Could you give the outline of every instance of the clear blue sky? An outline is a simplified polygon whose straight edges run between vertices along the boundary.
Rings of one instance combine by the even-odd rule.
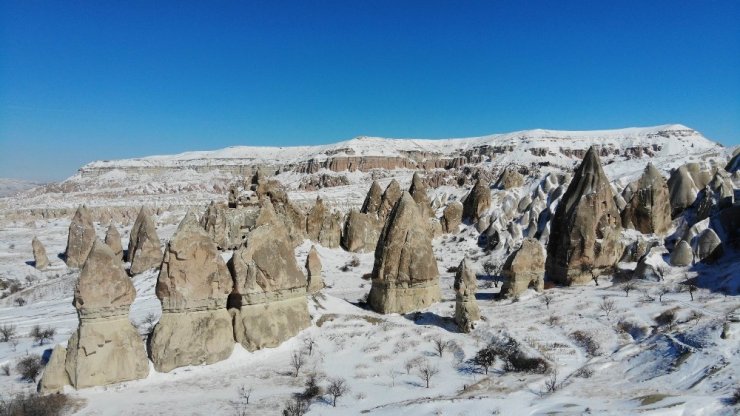
[[[461,137],[535,128],[578,130],[683,123],[728,146],[740,141],[740,1],[418,1],[332,1],[270,2],[58,1],[0,0],[0,176],[45,180],[66,178],[87,161],[219,148],[231,145],[293,145],[326,143],[362,135],[394,137]]]

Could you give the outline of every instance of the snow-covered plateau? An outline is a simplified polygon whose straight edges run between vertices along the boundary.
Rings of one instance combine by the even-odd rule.
[[[22,189],[0,199],[0,328],[12,328],[13,335],[0,342],[0,398],[5,399],[16,393],[36,391],[36,383],[22,380],[15,365],[29,354],[48,358],[54,344],[65,344],[78,327],[78,315],[72,300],[80,271],[66,266],[64,257],[72,216],[80,204],[90,208],[97,237],[102,240],[110,223],[117,226],[126,249],[137,212],[142,205],[151,208],[161,246],[165,247],[189,209],[202,215],[211,201],[226,204],[232,189],[242,190],[254,175],[281,183],[291,201],[306,214],[319,196],[344,222],[348,212],[361,207],[373,180],[384,190],[394,179],[407,191],[416,171],[424,180],[435,218],[441,218],[447,205],[465,199],[478,179],[489,185],[490,203],[478,220],[464,220],[455,233],[434,232],[432,247],[439,272],[440,302],[406,314],[378,314],[366,305],[375,259],[374,251],[353,253],[306,239],[295,247],[295,257],[302,270],[312,244],[319,251],[325,288],[307,297],[311,325],[276,347],[249,351],[237,342],[229,359],[208,365],[179,367],[169,372],[157,372],[151,362],[147,378],[82,389],[66,388],[69,415],[280,415],[314,375],[323,392],[309,400],[308,415],[691,415],[735,415],[740,409],[732,396],[740,394],[740,251],[721,209],[737,213],[740,182],[736,149],[727,148],[680,124],[585,132],[534,130],[470,138],[432,140],[363,137],[328,145],[292,147],[242,147],[122,160],[90,162],[65,181]],[[586,284],[563,286],[546,281],[544,292],[530,288],[512,297],[501,296],[502,266],[527,236],[537,238],[545,247],[552,215],[530,218],[532,210],[515,208],[542,195],[540,212],[554,213],[573,173],[590,147],[595,145],[615,198],[624,198],[651,162],[666,180],[680,167],[690,163],[710,178],[719,175],[731,188],[733,201],[720,207],[697,204],[671,217],[668,231],[659,235],[620,228],[619,239],[625,252],[614,270]],[[152,269],[131,277],[137,293],[128,316],[145,340],[163,311],[155,291],[159,272]],[[455,273],[463,258],[469,259],[477,277],[477,300],[481,316],[470,333],[461,332],[453,320],[456,304]],[[670,257],[678,240],[715,227],[724,248],[721,258],[675,267]],[[542,358],[549,368],[544,372],[512,371],[499,356],[487,369],[474,359],[481,349],[513,339],[527,356]],[[50,263],[46,270],[36,270],[31,242],[34,236],[44,244]],[[334,379],[344,378],[348,389],[334,404],[325,387]],[[513,168],[524,180],[504,188],[498,181],[507,168]],[[481,238],[497,220],[503,224],[495,247]],[[35,326],[56,329],[51,341],[31,335]],[[638,258],[628,252],[642,241],[648,246]],[[298,371],[293,364],[298,353],[306,360]],[[540,228],[536,234],[526,235],[531,222]],[[429,379],[423,377],[422,367],[435,370]],[[228,261],[234,250],[222,250],[221,256]],[[640,266],[654,272],[638,273]]]

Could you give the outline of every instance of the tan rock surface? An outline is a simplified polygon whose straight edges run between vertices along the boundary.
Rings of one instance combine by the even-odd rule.
[[[544,279],[546,256],[545,250],[541,243],[535,239],[531,238],[525,238],[522,243],[521,247],[507,258],[502,269],[502,274],[504,279],[501,290],[502,294],[507,297],[513,297],[525,292],[529,287],[539,292],[544,291]]]
[[[70,224],[67,245],[65,252],[66,265],[71,268],[81,268],[86,260],[96,238],[95,230],[90,212],[85,206],[78,207]]]
[[[474,322],[480,319],[480,312],[475,295],[477,290],[477,279],[467,258],[465,258],[459,265],[455,276],[454,285],[456,296],[455,310],[454,319],[461,332],[470,332],[474,327]]]

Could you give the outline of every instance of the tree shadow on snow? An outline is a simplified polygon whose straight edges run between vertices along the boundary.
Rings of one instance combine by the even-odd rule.
[[[431,312],[415,312],[403,315],[407,319],[418,325],[429,325],[438,327],[446,330],[449,332],[459,332],[458,328],[453,319],[448,317],[443,317]]]

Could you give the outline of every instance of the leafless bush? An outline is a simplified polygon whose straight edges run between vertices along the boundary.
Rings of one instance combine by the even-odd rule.
[[[601,304],[599,305],[599,309],[605,313],[607,317],[608,318],[611,313],[615,310],[615,303],[613,300],[606,298],[608,297],[603,297],[602,300]]]
[[[3,324],[0,328],[0,342],[8,342],[13,338],[15,337],[17,328],[15,325],[5,324]]]
[[[16,306],[21,307],[25,305],[26,304],[26,300],[22,297],[19,297],[15,299],[14,302],[16,305]]]
[[[302,416],[306,414],[308,410],[309,406],[307,402],[297,398],[295,398],[287,403],[283,411],[283,416]]]
[[[589,378],[593,376],[594,372],[593,368],[587,367],[583,367],[574,372],[574,377],[585,378]]]
[[[0,402],[0,416],[56,416],[64,414],[65,410],[69,403],[68,397],[64,394],[42,395],[27,393],[21,393],[7,399],[3,398]]]
[[[545,293],[540,297],[541,301],[545,304],[547,309],[549,310],[549,306],[553,299],[553,297],[549,294]]]
[[[366,273],[361,276],[362,281],[363,280],[372,280],[372,273]]]
[[[314,348],[316,345],[316,341],[310,336],[305,339],[304,340],[304,344],[307,352],[309,356],[311,356]]]
[[[558,374],[557,370],[554,370],[551,374],[549,378],[545,381],[545,386],[546,392],[551,393],[553,393],[560,389],[561,385],[562,385],[558,380]]]
[[[658,326],[667,326],[669,330],[672,330],[676,319],[676,315],[675,311],[671,309],[672,310],[667,310],[663,312],[656,317],[655,316],[655,321]]]
[[[504,363],[503,370],[509,372],[523,372],[545,374],[549,369],[549,364],[543,358],[537,357],[530,357],[522,351],[518,342],[512,338],[502,340],[498,340],[491,344],[494,349],[497,357],[501,357]]]
[[[249,402],[253,389],[250,385],[249,387],[243,385],[238,388],[237,393],[237,399],[231,402],[233,408],[235,416],[247,416],[251,414],[251,413],[248,409]]]
[[[636,289],[636,285],[632,282],[628,282],[623,285],[622,284],[622,289],[625,293],[627,298],[628,296],[629,298],[629,292],[634,290]]]
[[[600,347],[597,341],[594,340],[591,334],[580,330],[576,330],[570,334],[570,338],[579,346],[584,349],[589,356],[594,356],[598,355]]]
[[[698,289],[697,288],[696,286],[692,284],[693,285],[688,285],[687,290],[689,292],[691,300],[692,302],[694,299],[693,293]]]
[[[671,293],[671,289],[670,288],[666,286],[663,286],[659,288],[657,292],[659,299],[659,300],[662,304],[662,297],[667,294]]]
[[[548,323],[550,326],[554,326],[558,324],[560,322],[560,318],[558,316],[554,315],[550,315],[548,318]]]
[[[634,339],[638,339],[644,337],[647,333],[647,328],[644,327],[636,323],[631,322],[622,320],[617,325],[617,329],[621,332],[628,334]]]
[[[440,336],[433,338],[432,341],[434,348],[439,357],[442,357],[444,353],[448,348],[450,346],[450,342],[446,340],[443,340]]]
[[[349,392],[349,388],[347,384],[345,379],[341,378],[333,378],[329,380],[329,384],[327,388],[327,393],[332,396],[332,403],[333,407],[336,407],[336,402],[338,398],[344,395]]]
[[[293,351],[291,358],[291,365],[294,370],[293,376],[297,378],[301,369],[305,364],[305,357],[301,351]]]
[[[41,358],[38,354],[34,354],[32,355],[28,355],[22,358],[17,362],[16,366],[16,370],[21,377],[22,380],[30,382],[35,382],[42,369]]]
[[[34,326],[29,334],[39,345],[43,345],[46,342],[53,340],[56,332],[54,328],[49,327],[43,328],[39,325]]]
[[[410,374],[411,370],[418,366],[422,363],[424,359],[421,357],[417,357],[412,359],[407,360],[404,364],[404,368],[405,368],[407,374]]]
[[[425,361],[419,365],[418,372],[419,370],[419,376],[422,380],[426,382],[426,388],[429,388],[431,379],[439,373],[439,368],[433,365],[427,361]]]

